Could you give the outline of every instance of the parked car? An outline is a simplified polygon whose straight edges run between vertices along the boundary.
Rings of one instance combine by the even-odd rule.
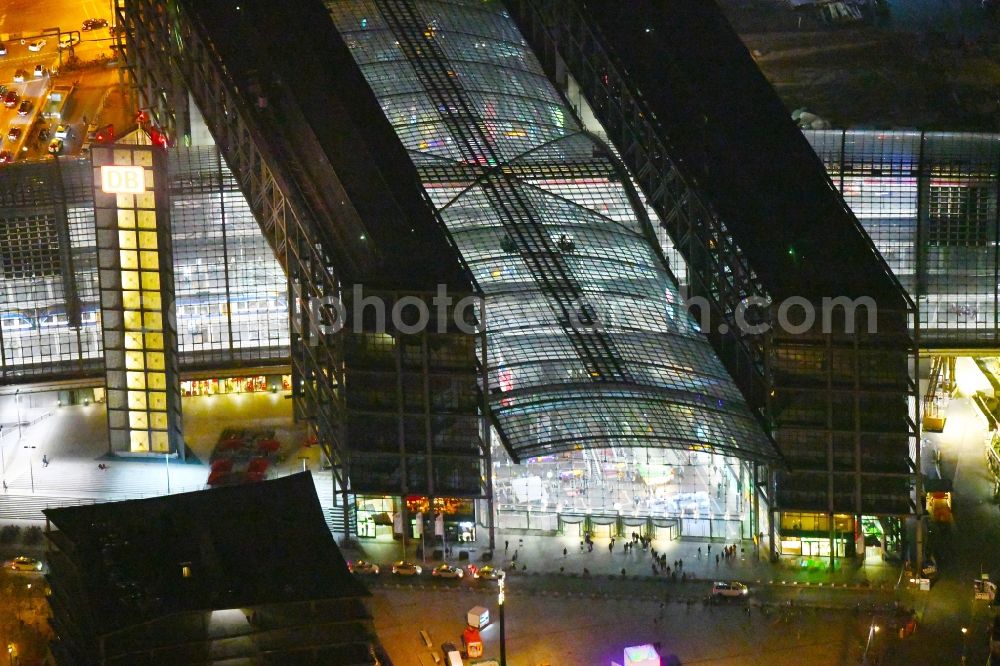
[[[12,154],[8,151],[0,151],[0,164],[4,164],[12,162],[13,158]]]
[[[431,573],[433,577],[448,579],[461,579],[464,575],[463,569],[443,563],[433,569]]]
[[[7,137],[9,141],[13,142],[18,140],[22,134],[23,131],[21,127],[10,127],[8,133]]]
[[[50,138],[50,131],[48,127],[43,127],[38,131],[37,138],[38,142],[40,143],[48,141]]]
[[[26,70],[22,69],[17,69],[12,80],[16,83],[23,83],[27,75]]]
[[[43,39],[38,39],[28,44],[28,50],[34,52],[38,52],[42,50],[47,43],[47,40]]]
[[[64,139],[68,138],[70,132],[70,128],[66,125],[61,124],[56,127],[54,136],[60,139]]]
[[[7,55],[7,48],[5,44],[1,42],[0,43],[0,56]]]
[[[108,20],[101,18],[91,18],[83,21],[82,28],[83,31],[87,31],[94,30],[108,26]]]
[[[412,576],[422,574],[422,567],[411,562],[405,561],[396,561],[392,567],[392,573],[401,576]]]
[[[64,35],[60,40],[58,44],[58,49],[65,49],[70,48],[76,45],[80,42],[79,36],[75,35]]]
[[[378,565],[364,560],[359,560],[348,564],[349,570],[356,574],[363,575],[379,575],[380,569]]]
[[[35,66],[33,73],[33,77],[38,78],[42,77],[46,74],[46,70],[44,66],[40,64]]]
[[[19,94],[15,91],[11,90],[6,93],[3,99],[4,106],[7,108],[14,108],[18,103],[20,99]]]
[[[38,560],[24,556],[19,556],[12,559],[11,569],[15,571],[41,571],[43,568],[43,563]]]
[[[746,585],[736,581],[728,582],[714,582],[712,589],[712,597],[744,597],[750,592]]]
[[[441,647],[443,655],[445,659],[444,666],[462,666],[464,663],[462,659],[461,654],[454,643],[446,642]]]
[[[33,106],[31,101],[27,99],[23,99],[21,102],[17,112],[19,116],[27,116],[30,112]]]
[[[53,138],[50,142],[48,148],[48,152],[53,155],[58,155],[62,153],[64,144],[62,139],[58,138]]]

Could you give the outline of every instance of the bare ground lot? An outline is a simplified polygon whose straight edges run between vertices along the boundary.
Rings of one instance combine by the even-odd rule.
[[[914,128],[933,130],[994,131],[1000,130],[1000,21],[983,11],[977,0],[891,0],[888,17],[866,12],[866,21],[847,27],[826,25],[814,8],[791,9],[786,0],[721,0],[725,12],[790,110],[803,106],[831,121],[835,127]]]

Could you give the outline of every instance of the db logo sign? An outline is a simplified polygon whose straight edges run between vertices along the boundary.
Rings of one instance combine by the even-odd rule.
[[[111,194],[137,194],[145,192],[145,179],[144,168],[140,166],[101,166],[101,186],[103,192]]]

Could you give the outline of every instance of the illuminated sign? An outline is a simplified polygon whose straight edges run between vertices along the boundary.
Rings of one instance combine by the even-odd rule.
[[[101,167],[101,188],[104,193],[113,194],[140,194],[145,192],[145,169],[141,166],[105,165]]]

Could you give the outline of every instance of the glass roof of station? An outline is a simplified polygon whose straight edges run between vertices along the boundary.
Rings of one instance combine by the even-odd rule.
[[[385,2],[326,0],[336,24],[421,175],[426,190],[485,295],[491,411],[511,452],[520,459],[559,451],[616,446],[694,449],[760,459],[775,457],[774,449],[710,346],[685,309],[656,242],[652,226],[628,178],[601,143],[584,131],[544,73],[500,3],[464,1]]]

